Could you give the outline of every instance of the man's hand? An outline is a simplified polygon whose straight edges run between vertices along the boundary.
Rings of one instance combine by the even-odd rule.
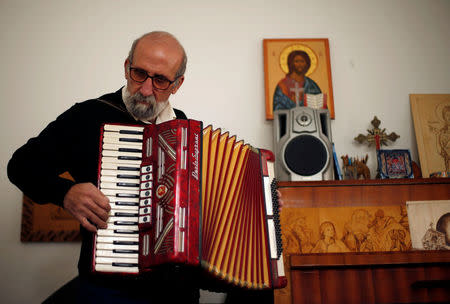
[[[64,198],[63,204],[64,208],[76,218],[80,222],[83,227],[92,232],[96,232],[97,228],[106,228],[107,224],[108,214],[111,208],[109,204],[109,199],[96,187],[91,183],[79,183],[81,184],[76,184],[69,189]]]
[[[281,192],[277,189],[276,192],[277,192],[278,200],[279,207],[278,211],[281,212],[282,210],[283,204],[284,206],[284,201],[283,201]]]

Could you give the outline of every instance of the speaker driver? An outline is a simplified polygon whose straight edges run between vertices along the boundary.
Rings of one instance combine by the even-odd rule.
[[[311,176],[316,174],[323,170],[326,165],[329,156],[326,148],[323,142],[315,136],[305,135],[294,137],[286,146],[284,154],[284,159],[288,168],[295,173],[302,176]]]

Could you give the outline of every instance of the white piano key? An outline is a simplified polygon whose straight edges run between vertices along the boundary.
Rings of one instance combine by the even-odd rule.
[[[116,132],[104,132],[103,134],[103,138],[130,138],[143,140],[143,134],[128,134]]]
[[[113,272],[132,273],[138,273],[139,271],[138,267],[124,267],[114,266],[106,264],[96,264],[95,266],[95,270],[101,272]]]
[[[113,196],[117,198],[122,196],[133,195],[137,195],[139,194],[139,190],[123,189],[112,189],[104,188],[106,189],[101,188],[101,192],[106,196]]]
[[[138,258],[126,257],[105,257],[97,256],[95,260],[96,264],[105,264],[122,263],[137,264],[138,262]]]
[[[140,182],[141,182],[139,178],[123,178],[115,176],[102,175],[100,179],[101,179],[102,182],[113,182],[118,183],[122,182],[127,183],[140,184]]]
[[[130,235],[134,235],[138,236],[139,232],[138,230],[122,229],[110,229],[110,227],[107,228],[109,229],[101,229],[97,230],[97,236],[101,236],[118,237],[125,237]]]
[[[139,254],[137,253],[126,253],[114,252],[111,250],[97,250],[96,252],[96,256],[107,257],[113,257],[132,258],[137,257],[138,259]]]
[[[142,155],[142,145],[140,144],[134,144],[133,146],[127,145],[125,146],[120,144],[110,143],[103,143],[102,146],[102,150],[122,151],[126,151],[131,150],[128,152],[141,153]]]
[[[120,144],[122,147],[137,148],[137,149],[142,148],[142,142],[140,141],[134,141],[136,142],[130,141],[121,141],[120,138],[116,137],[105,137],[107,138],[103,138],[103,145],[108,144]]]
[[[118,174],[123,171],[136,173],[140,175],[140,164],[128,165],[110,161],[106,161],[104,162],[102,161],[101,167],[102,169],[113,170],[117,172],[117,174]]]
[[[123,166],[127,165],[130,166],[140,166],[141,164],[141,160],[133,160],[119,159],[116,157],[102,157],[101,161],[103,162],[101,163],[108,163],[119,164]]]
[[[107,221],[107,223],[113,223],[114,225],[114,222],[137,222],[137,217],[120,217],[110,216]]]
[[[105,124],[104,127],[105,132],[107,131],[111,131],[118,132],[123,130],[134,131],[142,132],[144,131],[144,127],[140,126],[135,126],[111,124]]]
[[[137,224],[133,225],[117,225],[113,223],[107,225],[109,226],[105,229],[98,229],[98,231],[103,231],[101,232],[108,230],[117,230],[115,229],[124,230],[135,231],[139,231],[138,225]]]
[[[101,243],[97,242],[96,244],[96,248],[102,250],[112,250],[116,249],[131,250],[139,250],[139,246],[137,245],[120,245],[108,243]]]
[[[109,200],[111,204],[114,203],[114,204],[118,202],[129,203],[135,203],[139,202],[139,198],[127,197],[120,198],[115,196],[107,195],[106,196]]]
[[[131,236],[121,237],[117,236],[113,237],[109,236],[97,236],[97,240],[96,238],[97,243],[108,243],[112,244],[116,241],[127,242],[139,242],[139,238],[138,235],[129,235]]]
[[[102,150],[102,156],[105,157],[128,157],[141,159],[142,158],[142,154],[137,152],[128,152],[109,150]]]
[[[138,211],[139,207],[140,206],[123,205],[118,204],[114,203],[110,203],[111,209],[111,210],[124,211],[129,211],[127,212],[134,211]]]
[[[116,165],[115,169],[102,169],[100,172],[101,180],[105,180],[106,177],[112,177],[124,179],[130,180],[128,179],[142,179],[139,172],[138,171],[124,170],[118,170]]]
[[[115,183],[107,182],[100,182],[100,188],[103,189],[117,189],[130,190],[134,189],[139,190],[139,184],[133,183],[126,183],[120,182]]]

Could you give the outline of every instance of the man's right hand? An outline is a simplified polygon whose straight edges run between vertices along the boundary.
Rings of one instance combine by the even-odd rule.
[[[110,207],[109,200],[100,190],[91,183],[79,183],[72,186],[66,194],[63,203],[64,208],[78,220],[84,228],[92,232],[96,232],[97,228],[106,228],[107,224],[106,222],[109,216]]]

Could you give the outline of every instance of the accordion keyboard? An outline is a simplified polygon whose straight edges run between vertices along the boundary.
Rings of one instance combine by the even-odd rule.
[[[149,218],[149,215],[140,217],[140,204],[149,204],[149,200],[140,203],[140,194],[143,188],[151,189],[151,174],[142,174],[142,170],[151,172],[151,168],[141,168],[142,149],[143,127],[116,125],[104,125],[103,140],[101,155],[101,164],[99,182],[99,188],[110,200],[111,209],[107,229],[98,229],[96,238],[95,259],[95,267],[96,271],[139,273],[138,267],[139,247],[139,234],[138,223]]]

